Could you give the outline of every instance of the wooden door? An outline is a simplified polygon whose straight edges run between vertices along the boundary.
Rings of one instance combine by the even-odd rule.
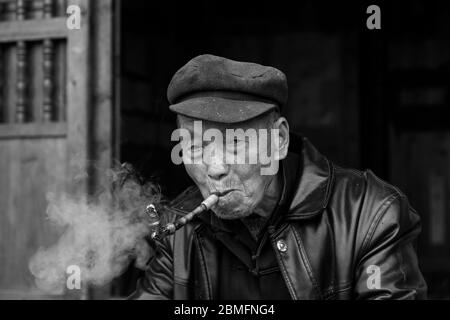
[[[28,261],[40,246],[47,246],[55,241],[57,235],[46,219],[46,193],[71,186],[68,182],[76,172],[90,170],[87,164],[94,160],[104,166],[109,166],[114,155],[113,70],[112,66],[113,54],[113,9],[112,0],[89,1],[81,0],[0,0],[0,298],[31,298],[40,294],[35,291],[34,280],[28,269]],[[76,4],[81,10],[81,29],[69,29],[66,23],[68,18],[67,7]],[[86,194],[99,180],[95,171],[90,171],[89,178],[76,188]]]

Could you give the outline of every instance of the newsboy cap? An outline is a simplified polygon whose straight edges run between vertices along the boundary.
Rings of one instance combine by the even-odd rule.
[[[287,81],[284,73],[275,68],[247,62],[240,62],[213,55],[206,54],[195,57],[175,73],[168,87],[167,94],[170,105],[169,109],[175,113],[199,119],[224,123],[236,123],[252,119],[269,111],[283,106],[287,100]]]

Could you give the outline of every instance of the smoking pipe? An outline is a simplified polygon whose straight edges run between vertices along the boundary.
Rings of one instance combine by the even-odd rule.
[[[151,239],[159,241],[165,237],[169,235],[173,234],[179,229],[186,225],[189,222],[197,215],[201,213],[210,209],[213,205],[217,203],[221,194],[217,193],[213,193],[209,196],[198,206],[193,210],[187,214],[173,222],[168,223],[164,226],[160,226],[158,214],[154,205],[150,204],[146,207],[145,212],[152,220],[157,219],[156,221],[151,223],[150,226],[155,229],[151,235]]]

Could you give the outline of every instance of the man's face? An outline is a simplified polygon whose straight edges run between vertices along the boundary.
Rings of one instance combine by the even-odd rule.
[[[200,135],[198,130],[194,130],[194,121],[200,121],[183,116],[178,116],[180,128],[190,131],[193,141],[183,148],[183,157],[201,158],[191,164],[185,163],[186,171],[196,184],[205,198],[214,192],[227,193],[220,197],[218,202],[212,209],[219,218],[226,219],[234,219],[243,218],[250,215],[263,198],[266,190],[275,175],[261,175],[261,169],[262,165],[258,160],[256,164],[248,161],[241,161],[237,164],[226,160],[230,153],[244,155],[249,159],[258,155],[258,144],[250,143],[249,139],[234,138],[231,142],[226,139],[226,129],[241,129],[246,130],[251,128],[256,129],[270,129],[273,121],[271,116],[268,122],[267,116],[237,124],[226,124],[202,121],[202,131]],[[203,133],[209,129],[216,129],[222,132],[223,137],[222,141],[204,141]]]

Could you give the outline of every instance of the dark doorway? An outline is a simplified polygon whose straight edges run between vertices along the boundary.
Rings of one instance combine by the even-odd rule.
[[[189,60],[199,54],[208,53],[243,61],[250,61],[279,68],[287,74],[289,88],[289,100],[284,112],[293,130],[309,137],[319,150],[339,165],[361,169],[369,168],[382,178],[400,187],[421,215],[426,230],[419,240],[419,256],[423,271],[430,285],[430,296],[444,297],[449,295],[450,246],[449,189],[449,122],[442,121],[449,102],[449,78],[450,46],[447,41],[450,31],[448,5],[427,4],[423,1],[410,1],[406,4],[378,1],[382,11],[382,30],[371,31],[366,28],[366,8],[370,3],[315,1],[287,2],[230,0],[222,3],[207,1],[190,2],[136,1],[123,1],[121,11],[121,55],[120,100],[121,134],[120,149],[121,161],[131,162],[147,178],[159,184],[164,195],[171,198],[192,183],[181,166],[176,166],[169,160],[173,144],[169,138],[175,127],[175,116],[169,112],[166,91],[172,75]],[[429,210],[432,196],[423,196],[429,191],[424,183],[430,177],[438,176],[440,189],[434,192],[441,197],[438,216]],[[131,269],[120,280],[120,294],[132,291],[139,271]],[[437,245],[430,235],[439,223],[445,227]],[[430,145],[435,145],[433,161],[424,160]]]

